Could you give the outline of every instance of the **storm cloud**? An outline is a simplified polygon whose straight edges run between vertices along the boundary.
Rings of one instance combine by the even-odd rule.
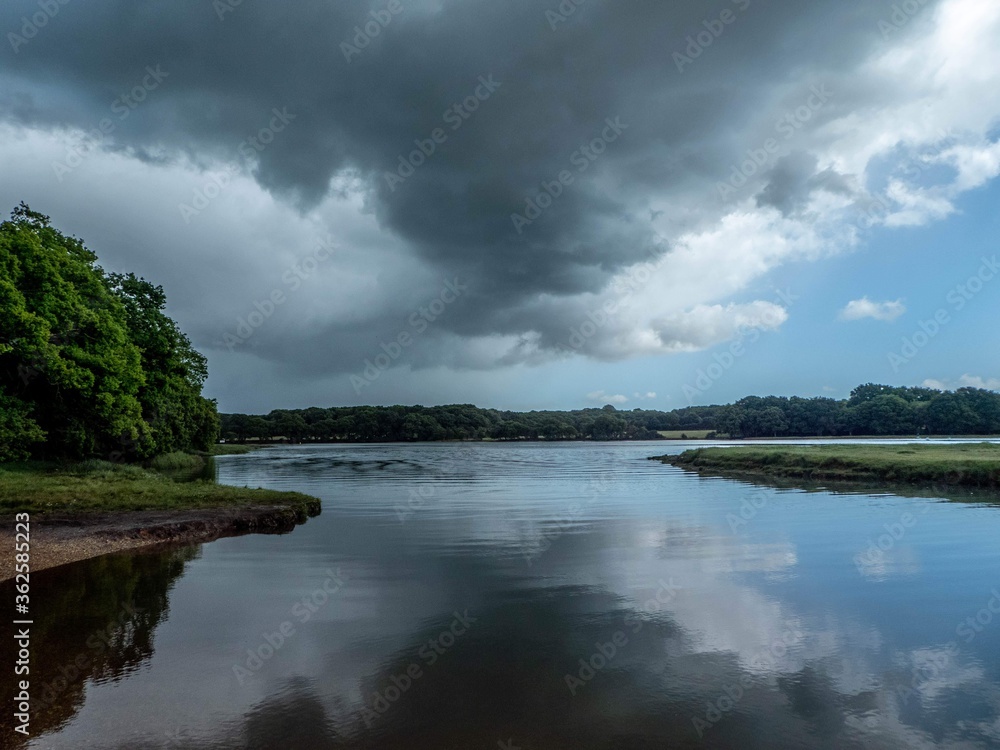
[[[911,225],[947,216],[954,198],[1000,172],[994,129],[1000,111],[997,7],[977,0],[902,3],[658,2],[425,0],[319,1],[13,0],[0,13],[5,42],[0,80],[1,198],[11,205],[24,198],[86,238],[110,265],[136,269],[166,286],[176,316],[229,382],[252,361],[263,371],[319,378],[357,374],[378,356],[387,370],[434,367],[487,371],[577,357],[608,361],[712,347],[767,313],[766,331],[784,323],[787,310],[752,289],[768,271],[791,260],[812,259],[854,248],[872,225]],[[923,179],[909,180],[903,170],[916,162]]]

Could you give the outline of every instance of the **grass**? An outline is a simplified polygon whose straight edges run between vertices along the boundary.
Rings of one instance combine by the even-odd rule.
[[[691,439],[706,439],[708,435],[715,431],[710,430],[676,430],[672,431],[658,431],[659,435],[666,439],[684,440]]]
[[[202,456],[195,454],[183,452],[172,452],[156,456],[150,463],[151,468],[158,471],[195,471],[199,470],[205,466],[205,460]]]
[[[161,473],[134,465],[93,460],[74,464],[62,465],[33,462],[0,465],[0,512],[5,513],[28,511],[33,513],[80,514],[150,510],[176,510],[232,507],[254,505],[277,505],[295,508],[313,515],[318,511],[319,500],[300,493],[219,485],[209,481],[176,481]],[[168,459],[168,465],[178,459]]]
[[[700,448],[686,451],[676,456],[662,456],[656,458],[680,467],[701,472],[743,476],[788,477],[829,481],[877,481],[889,483],[949,485],[1000,489],[1000,445],[988,443],[941,445],[912,444],[876,445],[817,445],[803,446],[767,445],[726,448]]]

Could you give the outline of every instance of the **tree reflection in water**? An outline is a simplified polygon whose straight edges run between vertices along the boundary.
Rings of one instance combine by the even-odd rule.
[[[119,681],[136,670],[152,657],[154,629],[167,617],[169,591],[183,573],[186,563],[200,555],[200,545],[147,552],[116,554],[33,574],[31,580],[31,693],[32,697],[31,734],[35,737],[63,726],[83,706],[87,682]],[[14,680],[4,680],[0,689],[0,699],[6,707],[13,703]],[[13,730],[11,715],[5,711],[0,719],[0,731],[6,738],[19,737]],[[0,595],[8,601],[13,599],[13,582],[0,585]]]

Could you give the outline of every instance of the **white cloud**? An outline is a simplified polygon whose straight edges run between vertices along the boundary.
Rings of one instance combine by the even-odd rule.
[[[744,330],[755,329],[768,331],[774,330],[787,320],[788,316],[786,309],[771,302],[755,301],[747,304],[711,305],[699,305],[689,310],[671,315],[652,323],[654,330],[665,350],[673,352],[702,350],[734,338]]]
[[[968,374],[964,374],[956,381],[933,379],[927,379],[923,381],[922,386],[939,390],[952,390],[958,388],[967,387],[991,390],[1000,391],[1000,378],[985,378],[981,376],[975,376]]]
[[[892,322],[905,313],[906,308],[901,300],[878,302],[870,301],[867,296],[860,299],[850,301],[841,311],[839,315],[841,320],[852,321],[869,318],[886,322]]]
[[[951,201],[942,195],[940,190],[928,189],[910,186],[900,180],[892,180],[886,189],[885,196],[895,204],[895,210],[885,218],[886,226],[896,228],[903,227],[920,226],[946,218],[955,211]]]
[[[604,390],[592,391],[586,395],[587,400],[593,402],[598,402],[604,404],[616,404],[618,405],[626,403],[629,399],[625,396],[620,394],[608,395]]]

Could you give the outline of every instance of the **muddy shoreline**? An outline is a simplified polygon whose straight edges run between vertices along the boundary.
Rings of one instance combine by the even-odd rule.
[[[111,513],[65,514],[32,514],[30,525],[30,568],[34,572],[110,553],[168,543],[202,543],[225,537],[253,533],[286,533],[309,518],[320,514],[320,500],[313,500],[299,505],[250,505],[182,510],[134,511]],[[0,531],[0,542],[4,549],[13,551],[15,543],[15,522],[11,513]],[[14,578],[14,554],[5,554],[0,561],[0,582]]]

